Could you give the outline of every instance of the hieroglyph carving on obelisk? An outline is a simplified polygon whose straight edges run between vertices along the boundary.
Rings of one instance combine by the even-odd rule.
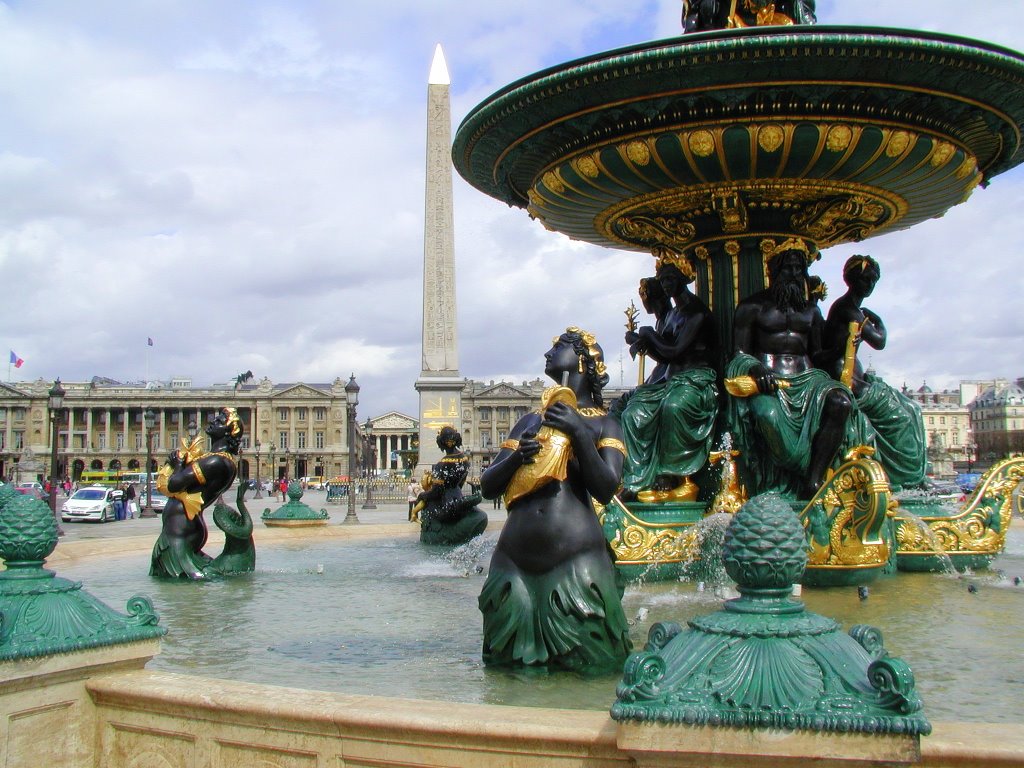
[[[436,48],[428,82],[425,194],[422,354],[422,370],[415,387],[420,394],[420,458],[416,471],[429,467],[442,455],[434,442],[441,425],[450,424],[461,431],[461,392],[464,383],[458,369],[454,243],[454,229],[451,152],[450,79],[440,43]]]

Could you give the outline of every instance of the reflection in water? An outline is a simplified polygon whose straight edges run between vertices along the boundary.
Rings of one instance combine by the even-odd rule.
[[[363,694],[501,704],[606,710],[612,704],[618,674],[590,678],[569,672],[507,671],[485,669],[481,661],[481,618],[476,604],[494,539],[485,536],[457,550],[423,547],[413,538],[391,541],[343,543],[314,541],[261,548],[258,571],[227,580],[202,583],[161,582],[148,577],[148,552],[130,557],[96,559],[60,569],[59,576],[84,581],[85,589],[120,610],[133,593],[149,595],[169,632],[150,668],[278,685]],[[1024,577],[1024,531],[1018,522],[1009,532],[1006,553],[996,560],[991,571],[961,577],[910,573],[872,583],[867,600],[859,599],[856,587],[804,591],[801,597],[810,610],[839,620],[845,629],[864,622],[882,629],[887,650],[911,664],[929,719],[1014,722],[1020,719],[1012,703],[1024,698],[1024,658],[1016,645],[1024,635],[1024,584],[1014,584],[1014,577]],[[623,602],[635,646],[641,648],[654,621],[685,621],[718,609],[722,603],[711,590],[699,591],[693,583],[662,583],[628,587]]]

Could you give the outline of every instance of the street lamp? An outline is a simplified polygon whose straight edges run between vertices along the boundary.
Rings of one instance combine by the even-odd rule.
[[[277,467],[274,460],[275,454],[275,447],[273,441],[269,448],[269,459],[271,475],[270,479],[272,484],[276,482],[277,478]]]
[[[290,449],[285,448],[285,479],[288,480],[291,478],[290,463]]]
[[[57,507],[58,467],[58,448],[57,443],[60,418],[62,415],[63,403],[66,392],[62,386],[58,376],[48,394],[48,405],[52,428],[51,433],[51,463],[49,501],[57,526],[57,535],[61,537],[64,533],[61,527]]]
[[[349,481],[347,513],[343,523],[359,523],[355,509],[355,471],[356,407],[358,403],[358,395],[360,388],[355,379],[353,373],[345,387],[347,408],[348,430],[348,467]]]
[[[147,408],[144,412],[143,419],[145,427],[146,451],[146,503],[140,513],[140,518],[152,518],[156,516],[152,506],[152,445],[151,438],[156,416],[154,412],[151,408]]]
[[[364,461],[367,467],[366,480],[366,492],[365,501],[361,508],[365,509],[376,509],[376,505],[373,503],[371,486],[373,477],[376,469],[376,453],[373,441],[372,425],[368,420],[365,430],[366,451]]]
[[[253,498],[258,499],[262,498],[261,490],[262,486],[260,478],[260,456],[261,444],[260,440],[256,437],[254,444],[256,455],[256,492]]]

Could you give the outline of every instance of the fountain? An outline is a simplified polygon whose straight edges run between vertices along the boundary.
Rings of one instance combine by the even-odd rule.
[[[457,132],[452,155],[457,169],[473,186],[507,204],[521,207],[550,230],[606,247],[651,253],[692,272],[698,298],[710,309],[726,351],[734,345],[736,311],[761,294],[778,259],[802,253],[811,264],[830,246],[863,240],[910,227],[967,200],[974,189],[1024,161],[1020,138],[1024,115],[1024,56],[983,42],[930,33],[813,25],[755,26],[746,28],[701,32],[598,54],[523,78],[491,96],[468,114]],[[832,462],[833,475],[816,489],[816,478],[796,473],[787,494],[803,516],[812,552],[804,583],[829,584],[865,583],[892,569],[930,567],[927,553],[906,548],[919,539],[897,535],[888,516],[891,497],[883,464],[853,441]],[[608,535],[630,567],[684,558],[689,528],[700,517],[717,491],[705,474],[698,500],[618,500],[613,514],[623,522]],[[975,568],[1000,550],[1012,493],[1024,475],[1024,459],[1017,457],[997,469],[986,491],[955,514],[921,513],[953,559]],[[731,360],[726,422],[736,438],[750,418],[734,414],[765,395],[746,375],[754,358]],[[740,478],[751,494],[772,489],[773,463],[766,460],[755,437],[737,441]],[[642,553],[634,545],[640,538],[650,543]]]

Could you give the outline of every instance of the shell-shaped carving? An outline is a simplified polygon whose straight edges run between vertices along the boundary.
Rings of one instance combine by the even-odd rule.
[[[849,146],[852,140],[853,133],[850,127],[846,125],[836,125],[829,128],[826,137],[826,148],[833,152],[838,152],[845,151]]]
[[[650,686],[663,678],[666,670],[665,659],[656,653],[648,652],[635,652],[629,656],[624,666],[623,677],[623,683],[630,686],[646,685]]]
[[[645,166],[649,164],[651,160],[651,154],[647,144],[641,141],[630,141],[625,148],[625,152],[630,161],[639,166]]]
[[[887,708],[894,709],[904,714],[909,714],[922,710],[922,703],[916,691],[914,676],[909,666],[900,659],[887,657],[875,661],[868,668],[867,672],[869,683],[880,693],[880,703]]]
[[[782,146],[785,134],[781,127],[774,125],[767,125],[759,128],[757,136],[759,147],[766,152],[771,153],[775,152]]]
[[[813,700],[825,690],[822,670],[808,654],[792,642],[782,642],[776,639],[752,637],[725,649],[715,660],[709,672],[712,688],[723,702],[735,707],[757,711],[792,711]]]
[[[713,134],[706,130],[697,130],[690,134],[688,140],[688,144],[691,151],[699,157],[708,157],[714,152],[715,146],[715,142]]]

